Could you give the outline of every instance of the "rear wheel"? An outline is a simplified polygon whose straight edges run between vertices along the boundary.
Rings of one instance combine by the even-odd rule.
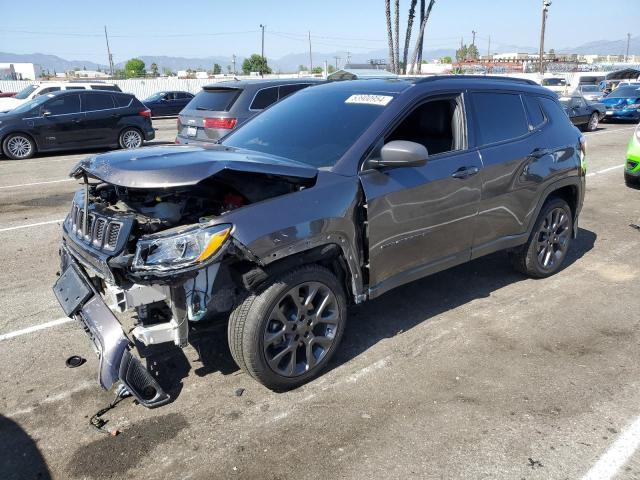
[[[598,112],[593,112],[590,117],[588,122],[585,127],[585,130],[589,132],[593,132],[593,131],[597,130],[599,122],[599,116]]]
[[[119,140],[119,144],[121,148],[127,149],[131,149],[140,147],[143,143],[143,137],[141,133],[138,129],[130,127],[125,129],[120,133]]]
[[[230,317],[228,331],[229,346],[233,357],[238,365],[266,387],[278,391],[288,390],[300,386],[319,374],[331,358],[340,342],[346,321],[346,299],[341,284],[330,271],[318,265],[309,265],[291,271],[271,281],[258,292],[249,294],[234,310]]]
[[[529,240],[526,244],[510,252],[510,258],[513,265],[518,271],[535,278],[544,278],[556,273],[560,268],[567,254],[572,237],[573,223],[572,212],[566,201],[560,198],[551,198],[545,202],[541,210]]]
[[[31,158],[35,154],[36,148],[34,141],[28,135],[17,133],[19,134],[11,134],[3,141],[2,146],[3,153],[10,159],[19,160]]]

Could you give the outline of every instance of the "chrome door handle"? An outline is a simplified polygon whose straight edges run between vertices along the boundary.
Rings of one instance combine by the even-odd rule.
[[[469,166],[471,167],[462,167],[456,171],[451,175],[453,178],[462,179],[467,178],[476,174],[479,173],[480,169],[478,167],[474,166]]]

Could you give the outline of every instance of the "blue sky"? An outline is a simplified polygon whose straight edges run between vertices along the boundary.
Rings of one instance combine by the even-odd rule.
[[[59,3],[48,0],[32,0],[27,5],[8,0],[2,2],[2,20],[0,24],[0,51],[15,53],[48,53],[71,59],[91,60],[106,64],[103,25],[108,27],[114,60],[118,62],[136,55],[163,55],[193,57],[236,54],[243,56],[260,51],[259,24],[266,24],[265,55],[271,58],[308,51],[306,32],[311,30],[314,52],[348,51],[359,52],[386,48],[384,0],[326,0],[316,1],[266,0],[208,1],[192,0],[179,2],[164,0],[146,1],[124,0],[94,1],[65,0]],[[477,43],[483,54],[490,34],[494,51],[504,51],[503,45],[537,46],[539,37],[541,0],[437,0],[428,26],[425,49],[455,47],[462,35],[470,43],[472,29],[477,31]],[[558,50],[596,40],[625,38],[627,31],[639,36],[640,0],[553,0],[549,15],[546,46]],[[401,0],[401,26],[405,21],[410,0]]]

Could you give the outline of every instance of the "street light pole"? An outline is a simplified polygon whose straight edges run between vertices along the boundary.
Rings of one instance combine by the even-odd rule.
[[[543,0],[542,19],[540,40],[539,61],[539,72],[542,76],[544,73],[544,45],[546,22],[548,10],[551,4],[551,0]]]
[[[263,71],[262,65],[267,62],[265,62],[264,51],[264,37],[265,29],[266,25],[260,24],[261,32],[262,30],[261,39],[261,59],[262,57],[261,69],[260,74],[263,75]]]

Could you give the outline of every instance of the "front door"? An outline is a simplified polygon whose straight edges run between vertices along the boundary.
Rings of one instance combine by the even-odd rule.
[[[365,170],[360,174],[367,205],[370,296],[374,297],[390,289],[407,282],[469,260],[481,192],[481,175],[482,163],[477,151],[467,149],[466,122],[461,93],[427,100],[415,108],[383,141],[406,140],[423,144],[430,154],[424,166]]]
[[[65,94],[54,97],[42,105],[40,111],[40,116],[34,120],[34,125],[40,132],[40,136],[42,140],[42,144],[45,149],[54,148],[70,148],[80,145],[84,138],[82,134],[82,129],[84,125],[84,115],[81,111],[79,94]]]

